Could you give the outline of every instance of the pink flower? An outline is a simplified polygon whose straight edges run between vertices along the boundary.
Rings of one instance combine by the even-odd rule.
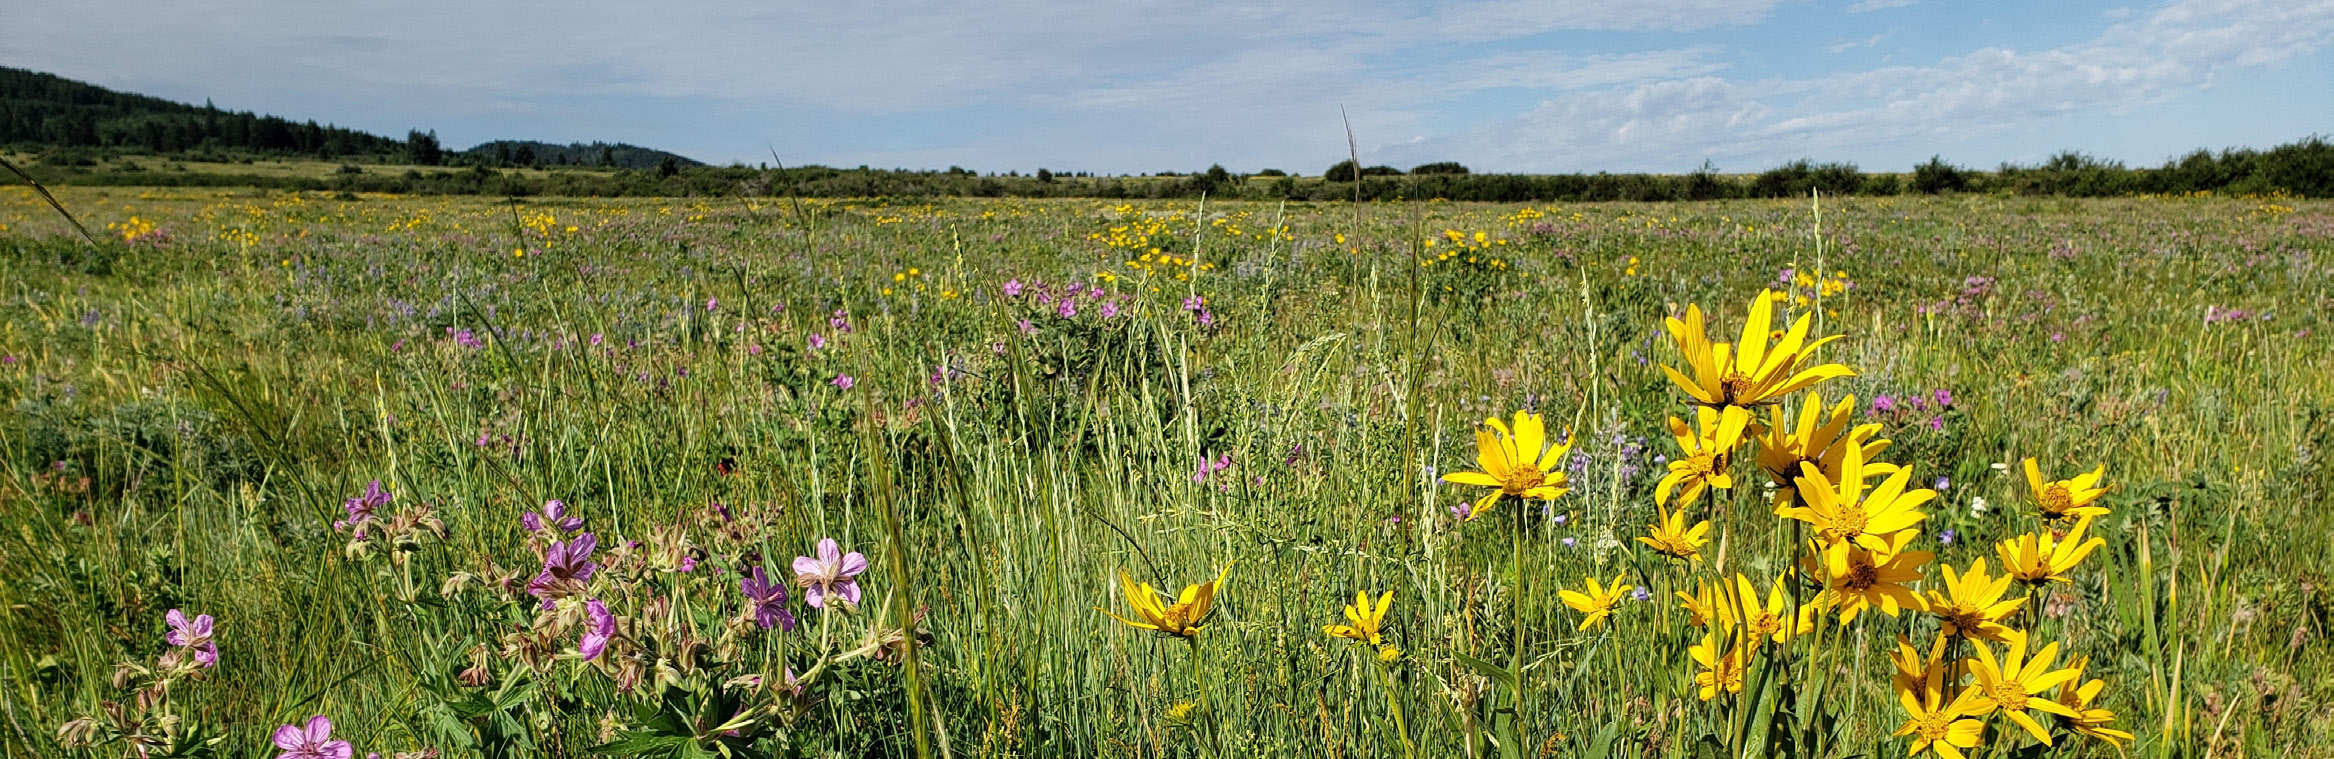
[[[309,719],[304,728],[288,724],[280,726],[273,736],[273,744],[284,751],[276,759],[354,759],[353,745],[346,741],[330,740],[332,725],[329,718],[319,715]]]
[[[822,335],[814,333],[809,336],[808,341],[808,345],[811,350],[817,350],[822,349],[827,346],[827,341]]]
[[[855,384],[855,379],[849,375],[839,375],[828,383],[839,389],[846,390],[851,389]]]
[[[589,661],[598,658],[605,650],[615,633],[615,618],[601,600],[589,599],[586,605],[588,624],[578,644],[578,650],[584,660]]]
[[[1002,290],[1003,294],[1008,297],[1014,297],[1018,296],[1022,293],[1024,286],[1017,278],[1010,280],[1002,286]]]
[[[854,579],[869,567],[865,556],[858,552],[843,553],[833,538],[824,538],[817,545],[817,557],[797,556],[791,565],[796,573],[796,584],[804,589],[804,601],[813,608],[825,608],[829,595],[839,595],[844,603],[856,607],[862,595]]]
[[[206,668],[215,666],[219,656],[217,647],[212,639],[214,630],[214,618],[208,614],[199,615],[190,621],[180,609],[170,609],[166,615],[166,622],[171,629],[164,637],[169,644],[189,649],[198,663]]]

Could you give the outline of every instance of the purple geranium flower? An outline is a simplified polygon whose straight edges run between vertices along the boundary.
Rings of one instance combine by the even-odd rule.
[[[170,609],[166,615],[166,621],[171,629],[165,636],[170,645],[187,648],[201,666],[208,668],[216,665],[219,656],[218,650],[213,640],[214,618],[206,614],[196,616],[191,622],[180,609]]]
[[[548,602],[555,598],[580,592],[596,571],[597,565],[589,559],[597,544],[596,536],[590,533],[583,533],[571,541],[554,542],[546,553],[541,571],[529,584],[528,592]]]
[[[789,632],[795,628],[796,620],[785,607],[788,596],[783,583],[770,583],[763,568],[758,566],[753,568],[750,575],[741,581],[741,591],[746,597],[749,611],[761,628],[768,629],[776,627]]]
[[[578,651],[586,661],[598,658],[605,650],[615,633],[615,618],[602,601],[595,599],[591,599],[586,602],[587,625],[578,645]]]
[[[327,717],[319,715],[310,718],[304,728],[288,724],[280,726],[273,736],[273,744],[284,751],[276,759],[354,759],[353,747],[348,741],[330,740],[332,725]]]
[[[375,511],[393,502],[393,495],[384,489],[380,481],[372,480],[363,495],[349,498],[343,504],[348,515],[346,519],[335,521],[334,526],[336,531],[360,524],[371,519]]]
[[[828,383],[839,389],[848,390],[852,388],[855,384],[855,379],[849,375],[839,375]]]
[[[843,602],[854,607],[860,602],[861,594],[854,578],[869,568],[866,559],[860,552],[843,553],[834,539],[826,538],[820,541],[817,548],[818,557],[797,556],[791,565],[796,574],[796,584],[804,589],[804,601],[814,608],[825,608],[830,595],[839,594]]]
[[[539,532],[547,527],[552,527],[563,533],[578,530],[584,525],[581,518],[565,514],[565,504],[560,499],[547,500],[540,512],[526,512],[521,515],[522,526],[529,532]]]
[[[1010,280],[1002,286],[1002,290],[1003,294],[1008,297],[1014,297],[1018,296],[1022,293],[1024,286],[1017,278]]]
[[[808,347],[812,350],[816,350],[823,349],[827,344],[827,340],[820,334],[812,333],[808,339]]]

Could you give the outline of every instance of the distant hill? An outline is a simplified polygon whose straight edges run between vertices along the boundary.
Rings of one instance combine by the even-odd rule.
[[[676,154],[620,143],[555,145],[541,142],[494,141],[458,153],[441,150],[434,132],[412,131],[402,140],[326,124],[217,108],[208,102],[199,106],[110,89],[41,72],[0,66],[0,147],[47,154],[63,149],[59,161],[87,165],[98,154],[137,153],[207,159],[252,156],[293,157],[345,162],[480,165],[494,167],[565,165],[638,169],[659,168],[669,157],[676,168],[703,165]]]
[[[562,145],[533,141],[514,141],[504,140],[485,143],[459,153],[457,163],[478,163],[491,166],[539,167],[576,166],[634,169],[658,168],[669,158],[677,169],[706,165],[679,154],[622,143],[577,143]]]

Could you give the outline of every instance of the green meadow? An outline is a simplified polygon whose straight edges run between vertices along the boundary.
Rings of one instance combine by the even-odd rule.
[[[91,243],[25,187],[0,190],[0,755],[275,757],[277,728],[324,716],[358,756],[1480,757],[2237,756],[2334,756],[2327,498],[2334,485],[2334,203],[2275,195],[2075,199],[1989,195],[1562,205],[960,199],[455,198],[198,189],[59,188]],[[1762,472],[1754,434],[1717,464],[1732,486],[1656,497],[1683,451],[1668,422],[1698,423],[1693,400],[1662,369],[1694,373],[1664,320],[1698,305],[1713,341],[1741,344],[1747,303],[1772,297],[1775,340],[1805,316],[1817,363],[1851,369],[1750,414],[1760,425],[1819,396],[1874,430],[1923,518],[1891,546],[1922,606],[1980,559],[2001,577],[2003,541],[2055,539],[2072,521],[2044,519],[2021,462],[2058,481],[2104,467],[2093,550],[2048,582],[2009,584],[1999,624],[2053,656],[2035,702],[2075,694],[2115,739],[1986,688],[1981,670],[2010,646],[1954,635],[1930,670],[1945,702],[1968,688],[1977,745],[1921,742],[1892,654],[1929,651],[1950,620],[1919,608],[1867,608],[1844,623],[1812,524],[1776,516],[1798,486]],[[1502,497],[1443,477],[1482,468],[1477,431],[1525,409],[1544,418],[1561,495]],[[1169,594],[1221,578],[1188,636],[1148,631],[1119,574]],[[1668,511],[1711,525],[1692,559],[1665,556],[1640,538]],[[1328,635],[1357,595],[1390,592],[1377,642]],[[1699,588],[1742,575],[1759,593],[1714,616],[1687,608]],[[1779,644],[1743,631],[1772,586],[1795,630]],[[865,558],[864,573],[815,568],[822,538]],[[1626,584],[1593,623],[1564,596]],[[1696,660],[1714,642],[1735,670]]]

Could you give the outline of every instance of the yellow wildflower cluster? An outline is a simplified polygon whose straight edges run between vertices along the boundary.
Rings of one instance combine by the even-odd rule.
[[[108,223],[106,228],[118,235],[125,242],[135,242],[155,233],[156,227],[155,222],[133,216],[124,221]]]
[[[1492,253],[1510,244],[1506,238],[1492,238],[1485,232],[1477,231],[1470,234],[1454,229],[1446,229],[1440,237],[1429,237],[1422,241],[1423,248],[1431,255],[1423,256],[1420,265],[1426,267],[1459,259],[1462,264],[1497,270],[1505,270],[1510,267],[1508,261]]]

